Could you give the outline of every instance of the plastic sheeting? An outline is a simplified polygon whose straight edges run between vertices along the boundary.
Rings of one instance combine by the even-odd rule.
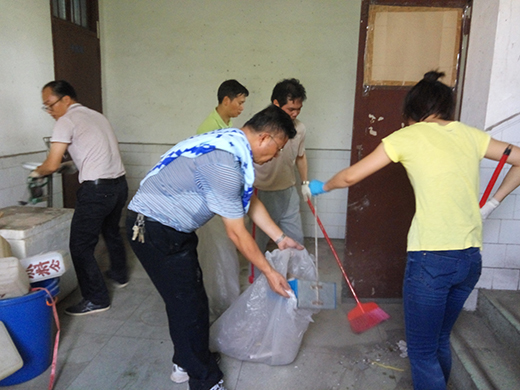
[[[210,349],[240,360],[247,361],[259,362],[271,365],[283,365],[293,362],[299,350],[303,336],[312,320],[312,315],[320,310],[297,309],[297,301],[294,293],[290,291],[290,298],[284,298],[271,290],[265,275],[261,274],[220,317],[210,328]],[[287,249],[282,251],[278,250],[266,253],[266,257],[273,267],[284,276],[310,280],[316,280],[316,269],[313,259],[306,250]]]

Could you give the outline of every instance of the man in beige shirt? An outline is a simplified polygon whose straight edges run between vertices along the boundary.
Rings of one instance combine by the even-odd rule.
[[[295,137],[289,140],[280,153],[278,157],[263,165],[255,165],[255,180],[254,185],[258,190],[258,197],[263,202],[271,217],[286,234],[302,244],[304,239],[300,212],[300,199],[296,187],[296,180],[295,165],[298,170],[302,186],[302,194],[306,201],[310,196],[310,191],[308,187],[307,168],[307,161],[304,144],[306,128],[297,118],[306,99],[306,90],[296,78],[281,80],[274,88],[271,97],[271,102],[286,112],[292,119],[297,133]],[[265,251],[269,238],[263,231],[256,230],[256,240],[260,250]]]

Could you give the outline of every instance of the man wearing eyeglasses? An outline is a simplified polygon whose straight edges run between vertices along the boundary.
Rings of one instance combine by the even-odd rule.
[[[79,180],[81,185],[78,191],[75,211],[71,222],[70,241],[70,251],[83,298],[79,303],[66,309],[64,313],[75,316],[85,315],[105,311],[110,308],[110,300],[108,290],[94,255],[100,232],[104,237],[110,257],[111,267],[107,274],[116,287],[125,287],[128,283],[125,251],[119,227],[122,210],[127,200],[128,188],[125,176],[125,170],[121,158],[117,139],[109,122],[103,115],[78,103],[75,89],[65,80],[51,81],[42,88],[43,109],[51,115],[56,121],[51,139],[50,151],[45,161],[31,173],[31,177],[46,176],[58,171],[64,154],[68,150],[79,172]]]
[[[307,174],[307,161],[304,144],[305,138],[305,126],[297,119],[306,98],[306,90],[296,78],[281,80],[272,91],[271,102],[287,113],[292,119],[297,132],[296,136],[288,141],[283,148],[279,148],[279,157],[263,165],[255,164],[255,179],[254,186],[258,190],[257,195],[264,205],[274,221],[286,234],[302,244],[304,239],[300,212],[300,199],[296,187],[295,165],[302,182],[302,195],[306,201],[310,196]],[[256,229],[256,242],[261,250],[265,251],[269,238],[263,231]]]
[[[290,297],[287,292],[290,288],[284,277],[273,268],[259,249],[246,227],[244,220],[246,214],[276,242],[279,249],[294,248],[301,250],[302,246],[285,234],[272,220],[263,206],[253,194],[254,171],[253,163],[261,165],[273,160],[295,132],[293,121],[283,110],[271,105],[253,116],[241,129],[233,128],[219,130],[189,138],[178,143],[163,155],[142,181],[137,192],[129,204],[127,218],[127,236],[134,252],[165,302],[171,338],[174,346],[173,368],[182,367],[191,389],[224,390],[223,375],[217,364],[216,358],[209,350],[209,306],[198,258],[198,229],[216,215],[222,217],[226,234],[240,252],[264,274],[273,292],[285,297]],[[182,376],[172,375],[171,379],[179,383]]]

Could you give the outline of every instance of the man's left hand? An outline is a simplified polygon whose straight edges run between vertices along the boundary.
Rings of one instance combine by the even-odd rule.
[[[291,238],[287,236],[285,236],[283,240],[278,243],[278,248],[281,250],[289,248],[294,248],[299,250],[303,250],[304,248],[303,246],[296,241]]]

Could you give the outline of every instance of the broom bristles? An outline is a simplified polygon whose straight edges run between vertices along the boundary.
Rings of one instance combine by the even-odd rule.
[[[390,318],[388,314],[380,308],[374,303],[370,303],[366,304],[362,304],[354,309],[348,313],[348,319],[350,323],[351,328],[354,333],[361,333],[369,329]]]

